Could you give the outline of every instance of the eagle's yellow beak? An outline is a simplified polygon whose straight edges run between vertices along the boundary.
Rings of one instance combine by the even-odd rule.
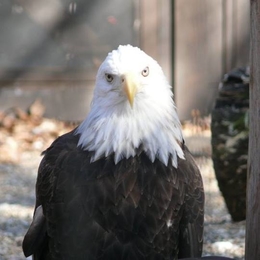
[[[137,81],[136,77],[132,74],[127,74],[122,78],[123,88],[125,92],[129,102],[131,106],[132,108],[133,106],[134,100],[137,90]]]

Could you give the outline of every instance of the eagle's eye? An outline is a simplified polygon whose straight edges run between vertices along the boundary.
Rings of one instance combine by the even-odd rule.
[[[145,78],[146,77],[149,75],[149,67],[147,67],[143,69],[142,74]]]
[[[106,73],[105,75],[107,82],[111,83],[113,81],[114,77],[112,74],[110,74]]]

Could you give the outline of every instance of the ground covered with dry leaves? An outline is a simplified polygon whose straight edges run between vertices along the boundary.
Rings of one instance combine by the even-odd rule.
[[[35,102],[27,112],[17,108],[13,108],[0,114],[0,227],[0,260],[16,260],[25,259],[22,252],[21,246],[23,237],[31,221],[35,199],[35,193],[34,189],[36,178],[38,165],[41,159],[41,151],[48,147],[55,138],[73,128],[74,126],[42,117],[44,109],[39,102]],[[233,223],[228,213],[221,195],[218,189],[217,183],[212,165],[210,143],[210,132],[207,128],[203,130],[200,128],[190,125],[186,125],[184,129],[187,144],[194,155],[203,175],[206,197],[204,242],[204,255],[223,255],[233,257],[236,259],[244,259],[245,222]]]

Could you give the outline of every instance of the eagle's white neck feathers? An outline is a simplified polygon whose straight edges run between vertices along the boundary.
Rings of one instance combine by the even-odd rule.
[[[105,60],[98,71],[95,90],[90,113],[86,119],[80,125],[76,133],[80,135],[79,144],[84,150],[93,151],[92,161],[96,161],[103,156],[114,154],[114,160],[117,164],[121,159],[130,157],[136,155],[136,150],[141,146],[152,162],[157,158],[167,166],[170,157],[173,166],[177,167],[177,157],[184,159],[184,155],[180,144],[183,140],[180,123],[178,118],[172,96],[171,86],[167,83],[166,79],[158,63],[138,48],[128,45],[126,46],[121,46],[116,50],[110,53]],[[122,87],[128,74],[133,75],[137,89],[132,106],[132,108]],[[149,70],[149,75],[143,75],[144,68]],[[112,82],[108,82],[107,75],[113,76]]]

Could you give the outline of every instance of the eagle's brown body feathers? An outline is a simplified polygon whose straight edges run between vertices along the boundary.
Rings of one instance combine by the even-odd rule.
[[[45,151],[43,160],[40,165],[36,187],[37,198],[36,208],[42,205],[43,211],[34,221],[42,222],[38,228],[31,227],[24,241],[25,254],[34,254],[36,260],[54,259],[99,260],[137,260],[142,259],[157,260],[176,259],[180,257],[200,256],[202,249],[204,196],[202,180],[199,170],[186,147],[182,145],[186,160],[178,159],[178,169],[170,165],[166,166],[158,160],[151,162],[141,148],[137,155],[128,159],[123,159],[115,165],[112,154],[90,164],[91,153],[76,146],[79,138],[73,131],[59,138]],[[33,237],[37,238],[42,243],[34,245]]]

